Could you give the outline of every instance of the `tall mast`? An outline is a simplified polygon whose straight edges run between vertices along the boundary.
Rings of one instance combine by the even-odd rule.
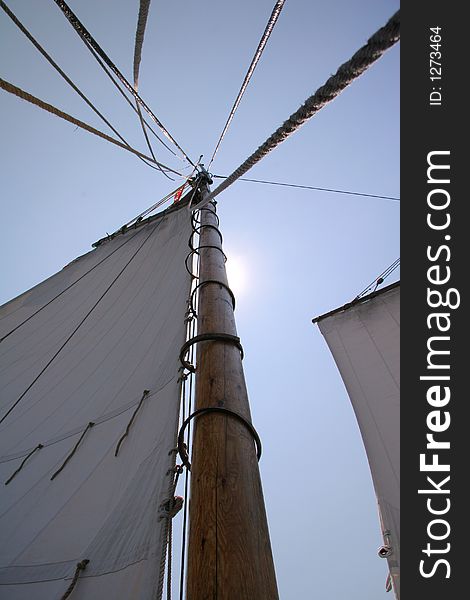
[[[191,473],[190,523],[188,553],[187,600],[277,600],[278,595],[265,509],[253,435],[247,426],[232,414],[213,411],[199,416],[195,421]],[[215,205],[210,203],[200,211],[200,282],[212,282],[200,285],[198,307],[198,335],[227,334],[233,338],[237,335],[231,294],[227,288],[227,279]],[[235,412],[251,423],[251,418],[240,350],[231,338],[198,342],[195,393],[196,410],[216,407]],[[209,191],[205,184],[202,191],[203,198]]]

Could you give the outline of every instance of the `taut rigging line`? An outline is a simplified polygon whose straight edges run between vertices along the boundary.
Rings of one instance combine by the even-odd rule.
[[[82,92],[53,59],[26,28],[9,8],[3,0],[0,0],[0,6],[13,22],[35,47],[53,67],[62,77],[87,104],[119,138],[126,146],[130,148],[130,146],[123,136],[118,132],[108,120],[93,104]],[[138,155],[139,159],[152,168],[160,170],[166,177],[169,177],[163,170],[152,151],[153,162],[155,162],[156,166],[154,166],[146,161],[143,157]]]
[[[134,89],[133,87],[115,65],[80,21],[64,0],[54,0],[80,37],[89,48],[93,48],[96,52],[119,79],[126,89],[133,95],[135,99],[159,127],[165,135],[178,149],[186,160],[194,167],[194,163],[188,156],[157,117]]]
[[[149,9],[151,0],[140,0],[140,5],[139,9],[138,20],[135,37],[134,58],[133,67],[134,89],[137,93],[138,87],[139,72],[144,38]],[[139,103],[136,99],[135,101],[137,112],[142,130],[149,150],[152,156],[155,158],[154,154],[146,129]]]
[[[77,119],[60,110],[52,105],[34,96],[12,84],[0,78],[0,88],[20,98],[29,102],[46,111],[67,121],[116,145],[153,163],[156,162],[150,157],[112,137]],[[158,163],[165,169],[178,175],[181,174],[169,167]]]
[[[337,189],[306,185],[294,184],[290,183],[261,180],[240,177],[239,180],[249,182],[279,186],[290,187],[295,188],[312,190],[351,195],[381,199],[400,201],[400,198],[388,196],[365,193]],[[216,175],[212,175],[213,178],[226,179],[226,176]]]
[[[216,155],[222,141],[228,129],[245,91],[248,85],[252,75],[260,59],[268,40],[277,21],[280,13],[286,0],[277,0],[256,51],[233,106],[230,112],[222,132],[217,143],[209,163],[208,168],[209,169]]]
[[[400,11],[397,11],[390,19],[385,26],[380,29],[368,40],[367,44],[362,47],[329,78],[326,83],[322,86],[294,113],[243,163],[222,183],[205,197],[203,204],[198,204],[198,209],[209,202],[238,179],[300,127],[304,123],[328,103],[334,99],[351,83],[363,73],[391,47],[400,39]]]

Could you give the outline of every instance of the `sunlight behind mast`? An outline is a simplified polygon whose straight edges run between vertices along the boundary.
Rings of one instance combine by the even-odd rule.
[[[246,262],[239,256],[230,254],[226,264],[227,277],[229,285],[233,292],[236,298],[245,295],[247,289],[248,273]]]

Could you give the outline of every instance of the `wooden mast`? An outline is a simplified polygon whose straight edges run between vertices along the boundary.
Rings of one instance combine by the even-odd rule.
[[[253,437],[244,425],[228,414],[209,412],[195,419],[192,454],[189,540],[188,549],[187,600],[277,600],[278,595],[263,496]],[[196,395],[196,409],[208,407],[222,407],[238,413],[251,422],[251,417],[240,351],[234,344],[224,340],[199,342],[197,346]],[[198,334],[224,333],[237,336],[231,296],[226,288],[216,283],[209,283],[200,287],[198,313]],[[215,280],[227,284],[227,279],[220,235],[217,229],[218,222],[214,205],[210,203],[200,211],[200,281]],[[203,198],[209,191],[205,184],[202,193]]]

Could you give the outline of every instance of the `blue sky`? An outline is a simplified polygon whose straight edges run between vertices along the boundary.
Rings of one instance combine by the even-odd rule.
[[[386,565],[375,553],[381,543],[374,492],[360,435],[346,392],[324,341],[311,319],[350,300],[399,256],[399,202],[237,182],[217,198],[226,255],[242,269],[245,285],[238,290],[236,319],[246,356],[244,363],[254,422],[263,440],[262,477],[281,598],[310,597],[361,600],[385,598]],[[177,186],[133,156],[1,91],[0,100],[2,185],[0,257],[1,271],[0,304],[19,294],[90,249],[90,244],[123,224]],[[227,2],[177,0],[169,3],[153,0],[144,44],[139,92],[193,160],[201,154],[208,161],[274,4],[274,0]],[[374,0],[314,2],[288,0],[211,170],[227,176],[398,9],[398,1]],[[397,45],[345,92],[248,173],[247,177],[399,196],[399,49]],[[52,0],[8,0],[8,5],[75,82],[134,146],[146,150],[136,117],[109,82]],[[104,126],[2,13],[0,17],[1,77],[102,130]],[[70,5],[129,80],[131,76],[138,1],[70,1]],[[179,168],[184,164],[154,145],[162,161]]]

